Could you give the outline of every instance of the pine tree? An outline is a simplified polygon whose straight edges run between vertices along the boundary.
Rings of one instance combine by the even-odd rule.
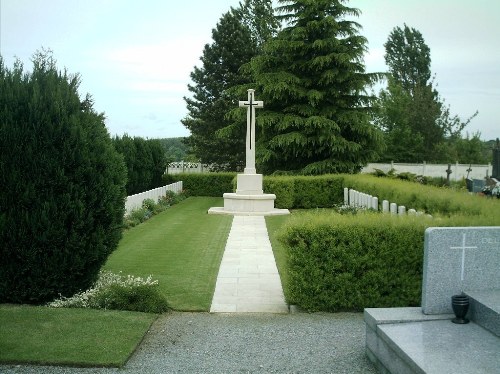
[[[264,108],[257,117],[257,125],[261,130],[257,138],[257,158],[258,168],[265,173],[280,171],[316,174],[359,171],[363,164],[374,158],[379,142],[378,132],[370,123],[369,106],[372,99],[365,91],[378,76],[365,73],[363,58],[367,40],[357,32],[361,25],[347,18],[359,15],[359,10],[342,5],[344,1],[332,0],[280,0],[280,19],[288,25],[264,46],[263,53],[255,58],[247,68],[252,74],[257,98],[264,101]]]
[[[212,32],[213,43],[205,45],[201,59],[202,67],[195,67],[191,75],[194,85],[189,85],[189,89],[193,94],[193,98],[185,98],[189,115],[181,122],[190,130],[191,134],[187,141],[193,153],[204,163],[216,163],[221,168],[233,170],[242,168],[244,160],[245,142],[245,126],[234,126],[223,132],[218,131],[227,127],[232,123],[226,118],[226,114],[232,107],[237,106],[237,98],[230,95],[230,88],[249,82],[249,77],[240,72],[240,67],[257,54],[261,40],[269,35],[266,28],[266,23],[273,19],[272,14],[265,13],[270,9],[271,0],[247,0],[239,9],[232,9],[223,15]],[[258,11],[257,17],[251,17],[253,11]],[[251,28],[255,29],[256,34],[252,34]]]

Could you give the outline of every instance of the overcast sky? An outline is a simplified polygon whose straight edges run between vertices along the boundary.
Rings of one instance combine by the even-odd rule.
[[[182,96],[190,95],[186,85],[190,82],[189,74],[198,63],[204,45],[211,42],[211,31],[223,13],[238,5],[238,0],[0,0],[0,53],[10,69],[16,56],[24,62],[26,70],[31,69],[30,57],[38,49],[44,47],[52,50],[60,68],[66,67],[70,73],[80,73],[82,80],[80,91],[82,96],[89,92],[94,98],[96,110],[106,113],[108,129],[111,135],[127,133],[132,136],[155,138],[186,136],[190,134],[179,121],[188,113]],[[464,119],[478,110],[479,114],[466,129],[471,133],[480,131],[482,139],[489,140],[500,136],[500,0],[351,0],[348,5],[360,9],[363,13],[357,21],[363,26],[362,34],[369,40],[369,51],[365,59],[367,71],[386,71],[383,45],[392,29],[405,23],[421,32],[431,51],[431,71],[435,75],[439,93],[451,107],[451,113],[460,115]]]

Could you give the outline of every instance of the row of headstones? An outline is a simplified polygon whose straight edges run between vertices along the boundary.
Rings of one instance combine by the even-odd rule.
[[[364,209],[372,209],[379,212],[379,198],[368,194],[354,190],[355,189],[344,188],[344,205]],[[407,213],[407,211],[405,206],[399,206],[395,203],[391,203],[387,200],[382,200],[381,211],[384,213],[388,213],[402,215],[408,213],[409,215],[424,215],[424,212],[418,211],[414,209],[409,209]]]

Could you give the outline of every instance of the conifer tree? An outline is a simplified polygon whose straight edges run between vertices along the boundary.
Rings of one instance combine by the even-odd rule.
[[[279,171],[313,174],[344,172],[357,172],[365,163],[374,158],[379,142],[378,131],[370,124],[369,107],[372,99],[365,90],[377,79],[377,75],[365,73],[363,58],[367,41],[359,32],[360,25],[349,18],[359,15],[359,10],[345,6],[345,1],[331,0],[280,0],[279,18],[288,25],[276,37],[265,44],[261,55],[255,57],[245,69],[252,74],[253,82],[238,93],[243,97],[245,88],[256,88],[256,98],[264,101],[264,108],[257,117],[257,126],[261,128],[257,138],[257,162],[261,172],[268,173]]]
[[[104,123],[104,114],[95,113],[90,95],[81,100],[78,93],[79,77],[58,71],[50,52],[43,51],[34,55],[32,73],[24,72],[22,64],[18,61],[12,70],[5,67],[0,56],[0,298],[0,303],[44,303],[61,295],[68,296],[88,288],[95,280],[102,266],[121,238],[124,210],[126,170],[121,156],[115,151]]]
[[[232,9],[223,15],[212,32],[213,43],[205,45],[201,61],[203,66],[194,68],[191,77],[194,84],[188,86],[193,95],[193,98],[185,98],[189,115],[181,122],[190,130],[191,134],[187,141],[193,153],[204,163],[214,163],[225,169],[241,169],[243,165],[245,145],[244,126],[234,127],[222,134],[219,130],[228,126],[230,122],[226,117],[226,113],[237,104],[238,99],[229,95],[229,90],[233,87],[248,82],[250,78],[240,72],[240,67],[257,54],[261,41],[272,33],[272,24],[267,27],[268,22],[275,22],[270,5],[271,0],[247,0],[237,9]]]

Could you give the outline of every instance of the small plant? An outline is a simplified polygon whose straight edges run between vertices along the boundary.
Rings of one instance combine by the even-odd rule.
[[[142,208],[143,208],[149,211],[154,211],[156,206],[156,204],[153,199],[144,199],[142,203]]]
[[[379,177],[385,177],[386,175],[386,174],[383,170],[375,168],[373,172],[374,173],[370,173],[373,175]]]
[[[364,208],[347,205],[338,205],[334,207],[339,214],[350,214],[354,215],[358,213],[359,210],[365,210]]]
[[[57,308],[65,307],[68,308],[83,308],[102,309],[125,310],[152,313],[161,313],[169,310],[167,301],[163,295],[159,292],[157,280],[153,280],[150,275],[146,278],[136,277],[129,275],[116,274],[108,271],[101,271],[98,279],[91,289],[76,294],[69,298],[62,297],[47,304],[47,306]]]

